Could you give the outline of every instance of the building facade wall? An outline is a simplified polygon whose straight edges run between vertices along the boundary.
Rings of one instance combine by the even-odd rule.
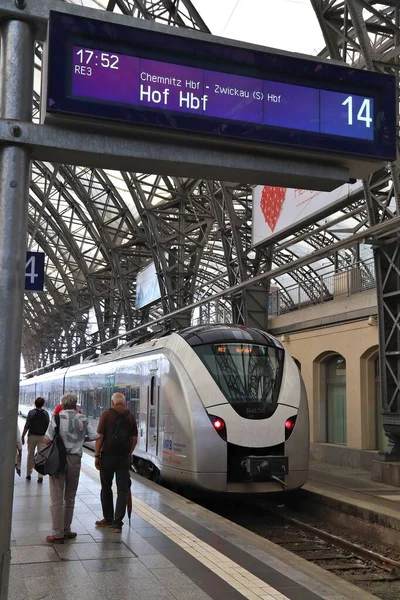
[[[328,358],[336,354],[343,356],[346,362],[346,403],[347,425],[347,446],[360,449],[373,449],[375,445],[375,366],[373,358],[377,352],[378,342],[378,327],[370,327],[365,320],[360,322],[287,335],[288,339],[284,344],[291,355],[299,361],[309,400],[310,414],[311,442],[326,442],[326,375],[324,365]]]
[[[369,306],[367,311],[357,317],[356,312],[360,304],[356,297],[347,299],[347,309],[354,312],[355,320],[344,322],[343,302],[337,304],[337,315],[335,320],[335,301],[317,306],[314,311],[298,311],[290,314],[290,321],[276,317],[270,321],[270,331],[279,337],[292,356],[299,362],[307,391],[310,411],[310,425],[311,441],[315,443],[327,443],[327,394],[326,367],[328,359],[336,355],[342,356],[346,362],[346,406],[347,434],[346,447],[360,450],[376,450],[379,446],[379,420],[377,406],[379,402],[376,381],[376,360],[378,356],[378,329],[372,303],[368,301]],[[329,324],[325,324],[324,309],[329,318]],[[320,320],[318,327],[315,322],[316,317]],[[309,319],[313,319],[312,327]]]

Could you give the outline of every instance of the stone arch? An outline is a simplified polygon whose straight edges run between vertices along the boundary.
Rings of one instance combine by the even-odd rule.
[[[364,352],[360,358],[360,379],[361,401],[362,414],[361,418],[362,422],[362,447],[366,449],[381,450],[385,449],[386,445],[386,440],[381,423],[380,409],[381,411],[380,401],[379,384],[377,368],[377,363],[379,355],[379,345],[373,345]]]

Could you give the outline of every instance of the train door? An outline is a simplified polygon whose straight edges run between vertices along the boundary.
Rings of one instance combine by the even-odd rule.
[[[147,391],[147,426],[146,447],[146,451],[153,456],[157,456],[158,452],[158,437],[159,409],[159,382],[158,377],[152,374]]]

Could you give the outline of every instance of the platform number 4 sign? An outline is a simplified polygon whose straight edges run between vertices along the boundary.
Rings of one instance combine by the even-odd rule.
[[[44,279],[44,264],[45,254],[40,252],[27,252],[26,258],[25,273],[25,291],[43,291]]]

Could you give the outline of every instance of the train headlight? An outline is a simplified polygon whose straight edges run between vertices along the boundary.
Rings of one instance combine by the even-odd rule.
[[[290,436],[295,426],[297,417],[295,416],[291,416],[293,417],[288,418],[285,423],[285,440],[287,440]]]
[[[217,417],[218,416],[209,415],[210,420],[214,428],[223,440],[226,441],[227,439],[227,434],[225,421],[221,418]]]

